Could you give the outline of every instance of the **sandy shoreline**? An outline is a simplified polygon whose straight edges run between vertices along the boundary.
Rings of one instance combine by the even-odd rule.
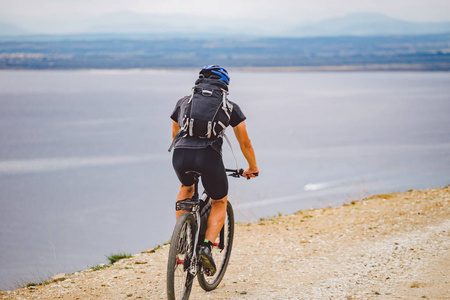
[[[235,242],[229,267],[222,283],[215,291],[205,293],[195,281],[190,299],[403,299],[450,299],[450,186],[442,188],[375,196],[335,208],[309,210],[252,223],[236,225]],[[89,270],[69,275],[60,281],[41,286],[26,288],[9,292],[0,292],[0,299],[166,299],[165,288],[166,281],[165,277],[168,245],[152,253],[142,253],[116,263],[112,266],[98,271]]]

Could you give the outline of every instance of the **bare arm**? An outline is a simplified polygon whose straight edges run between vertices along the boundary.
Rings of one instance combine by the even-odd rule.
[[[241,150],[249,165],[248,169],[244,171],[244,175],[248,178],[257,176],[252,173],[257,173],[259,172],[256,161],[255,153],[251,143],[251,141],[247,133],[245,121],[243,121],[233,128],[236,137],[239,143]]]
[[[178,123],[172,120],[173,121],[172,126],[172,139],[174,138],[177,133],[180,129],[180,128],[178,124]]]

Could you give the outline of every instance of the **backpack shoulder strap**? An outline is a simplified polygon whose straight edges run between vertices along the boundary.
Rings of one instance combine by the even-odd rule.
[[[168,152],[172,152],[171,151],[174,147],[176,141],[183,131],[182,127],[176,134],[173,139],[171,144],[168,150]]]
[[[170,146],[168,150],[168,152],[172,152],[171,151],[174,147],[176,140],[180,137],[182,133],[186,132],[188,128],[188,126],[187,122],[183,119],[182,120],[182,125],[174,137]],[[189,97],[188,104],[191,102],[194,95],[194,91],[195,87],[193,87],[192,90],[191,95],[188,95],[184,97]],[[184,118],[184,116],[182,117]]]
[[[229,120],[231,118],[231,114],[233,109],[233,105],[229,102],[227,97],[229,93],[228,92],[228,91],[224,89],[220,89],[222,90],[223,97],[222,104],[222,108],[226,114]]]
[[[196,86],[192,87],[192,89],[190,97],[188,101],[189,104],[192,100],[195,92],[195,87]]]

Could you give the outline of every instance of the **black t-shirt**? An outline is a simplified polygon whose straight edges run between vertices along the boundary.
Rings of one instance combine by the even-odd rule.
[[[199,138],[187,136],[188,137],[180,137],[175,141],[174,148],[202,149],[211,146],[215,150],[220,153],[222,148],[223,140],[221,137],[208,139],[203,138]],[[239,124],[246,119],[245,115],[243,113],[240,108],[235,102],[229,101],[233,106],[233,110],[230,119],[229,125],[233,127],[237,126]],[[181,112],[180,108],[184,102],[189,101],[190,96],[185,96],[177,102],[176,106],[171,116],[171,119],[179,124],[181,128],[183,124],[181,124],[183,116],[180,116]]]

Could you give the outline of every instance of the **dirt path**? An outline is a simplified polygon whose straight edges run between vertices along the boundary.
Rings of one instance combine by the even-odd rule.
[[[450,299],[450,187],[376,196],[336,208],[310,210],[249,224],[237,224],[233,251],[229,267],[222,283],[215,291],[205,293],[195,281],[190,299],[372,299]],[[0,294],[0,299],[166,299],[165,288],[165,276],[168,245],[152,253],[138,254],[132,258],[119,261],[111,267],[96,271],[89,270],[67,276],[65,280],[44,285]]]

